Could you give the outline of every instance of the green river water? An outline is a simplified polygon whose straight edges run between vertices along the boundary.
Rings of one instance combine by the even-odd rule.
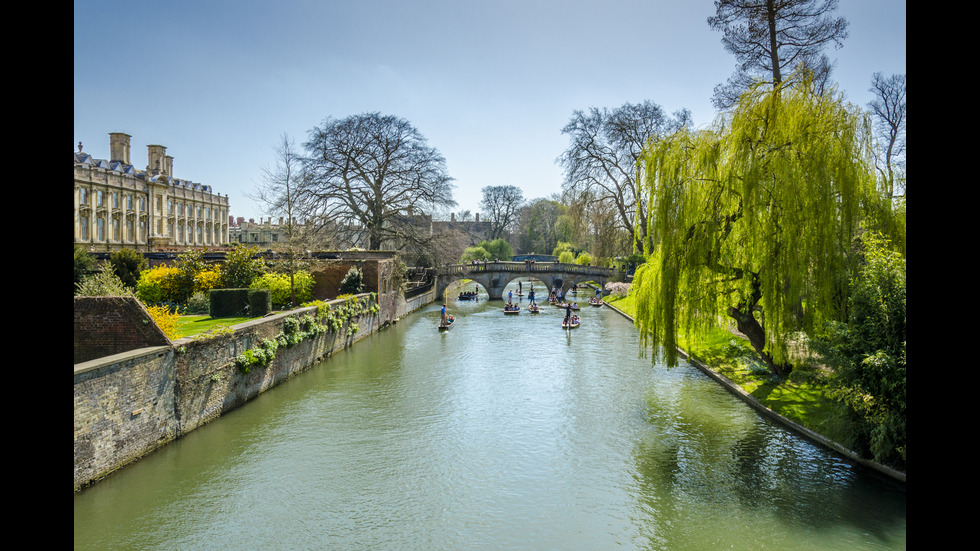
[[[551,550],[664,549],[906,549],[906,488],[852,464],[767,421],[692,367],[665,368],[640,355],[637,333],[629,321],[608,308],[582,307],[580,328],[563,331],[561,310],[545,305],[541,314],[503,315],[501,302],[449,302],[458,322],[449,332],[438,332],[439,306],[431,305],[73,497],[75,549],[216,549]]]

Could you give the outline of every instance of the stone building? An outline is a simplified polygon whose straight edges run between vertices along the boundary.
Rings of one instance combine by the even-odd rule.
[[[284,219],[280,217],[278,223],[274,223],[271,217],[264,220],[261,217],[258,223],[253,219],[246,220],[242,217],[233,218],[229,216],[229,242],[233,244],[243,244],[265,248],[273,248],[288,242],[288,225],[284,223]],[[303,224],[295,223],[294,230],[300,233],[303,229]]]
[[[228,215],[229,211],[229,197],[215,194],[209,186],[173,177],[173,157],[166,155],[166,147],[159,145],[148,145],[148,163],[145,170],[138,169],[130,162],[130,136],[123,133],[110,133],[110,160],[97,159],[84,152],[80,143],[74,155],[74,243],[94,252],[114,251],[124,248],[135,248],[147,251],[158,251],[172,249],[217,247],[229,243]]]

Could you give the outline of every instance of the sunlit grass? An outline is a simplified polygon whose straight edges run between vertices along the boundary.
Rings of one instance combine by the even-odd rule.
[[[847,413],[841,405],[830,397],[829,371],[802,360],[787,379],[774,378],[747,341],[721,329],[717,329],[695,344],[680,336],[680,346],[694,358],[731,380],[767,407],[789,419],[844,445],[848,445],[851,439]],[[636,307],[634,295],[621,298],[606,297],[607,302],[628,315],[635,318]]]
[[[180,316],[177,322],[177,328],[181,335],[185,337],[192,337],[206,332],[212,329],[228,327],[256,318],[245,317],[223,318],[212,318],[206,315],[192,315],[190,316]]]

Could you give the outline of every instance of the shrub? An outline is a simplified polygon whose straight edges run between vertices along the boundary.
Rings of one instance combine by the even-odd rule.
[[[160,266],[142,271],[136,287],[137,297],[143,302],[148,304],[172,301],[176,302],[178,279],[181,273],[176,267]]]
[[[73,291],[77,291],[77,287],[82,281],[95,267],[95,261],[89,253],[77,245],[74,245],[74,274]]]
[[[907,450],[906,401],[907,387],[906,350],[906,259],[900,254],[888,249],[888,243],[880,236],[868,233],[864,238],[865,262],[852,285],[847,322],[828,323],[824,333],[811,341],[813,346],[835,370],[838,388],[835,396],[849,407],[857,424],[856,446],[879,460],[905,469]]]
[[[143,255],[139,252],[133,249],[123,249],[110,254],[109,261],[113,268],[115,273],[124,284],[131,289],[135,289],[141,273],[146,268],[147,262]]]
[[[574,253],[569,250],[561,252],[558,256],[558,263],[574,263],[575,259]]]
[[[363,274],[361,270],[355,266],[356,267],[351,267],[343,279],[338,290],[339,294],[357,294],[362,292],[364,288],[363,279]]]
[[[290,279],[288,274],[274,273],[266,273],[255,280],[249,288],[254,289],[266,289],[270,292],[271,302],[274,307],[281,307],[291,303]],[[295,292],[297,303],[301,303],[311,299],[314,281],[312,275],[307,272],[302,271],[294,273]]]
[[[110,264],[104,264],[98,273],[94,275],[86,277],[77,285],[75,294],[79,296],[132,296],[133,293],[131,289],[127,288],[116,274]]]
[[[201,294],[205,296],[213,289],[220,288],[222,283],[222,275],[220,266],[213,266],[197,273],[194,278],[194,294]]]
[[[227,288],[247,288],[259,277],[265,272],[265,265],[261,259],[253,258],[258,251],[258,247],[251,247],[244,245],[236,245],[235,249],[228,254],[223,269],[223,285]]]
[[[186,309],[186,313],[195,314],[208,314],[210,310],[210,303],[209,296],[202,292],[195,292],[188,301]]]
[[[180,339],[181,335],[177,329],[177,322],[179,318],[179,314],[166,307],[158,306],[146,306],[147,310],[150,315],[158,326],[170,340]]]

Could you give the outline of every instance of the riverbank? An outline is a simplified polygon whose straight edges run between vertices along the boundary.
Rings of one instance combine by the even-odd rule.
[[[435,295],[430,291],[407,300],[399,293],[390,292],[381,296],[371,293],[282,312],[241,323],[225,330],[171,341],[160,332],[136,299],[111,299],[108,307],[96,309],[85,304],[103,297],[76,299],[76,340],[93,341],[114,333],[103,320],[112,318],[105,312],[113,312],[130,323],[116,324],[121,335],[148,326],[157,339],[118,353],[74,364],[74,488],[75,492],[176,440],[314,366],[335,353],[358,343],[404,315],[431,303]]]
[[[755,374],[765,368],[750,361],[723,362],[722,357],[739,357],[739,353],[732,354],[731,346],[751,354],[747,343],[734,341],[738,337],[722,335],[717,341],[692,351],[679,348],[679,352],[693,365],[764,416],[811,440],[847,458],[901,482],[906,483],[906,473],[867,459],[838,442],[834,437],[845,433],[840,424],[841,416],[832,410],[838,407],[824,392],[813,384],[795,384],[792,379],[776,382]],[[630,297],[610,301],[607,296],[606,305],[635,323],[633,315],[635,311]],[[822,377],[819,372],[806,373],[802,371],[795,376],[805,379]]]

